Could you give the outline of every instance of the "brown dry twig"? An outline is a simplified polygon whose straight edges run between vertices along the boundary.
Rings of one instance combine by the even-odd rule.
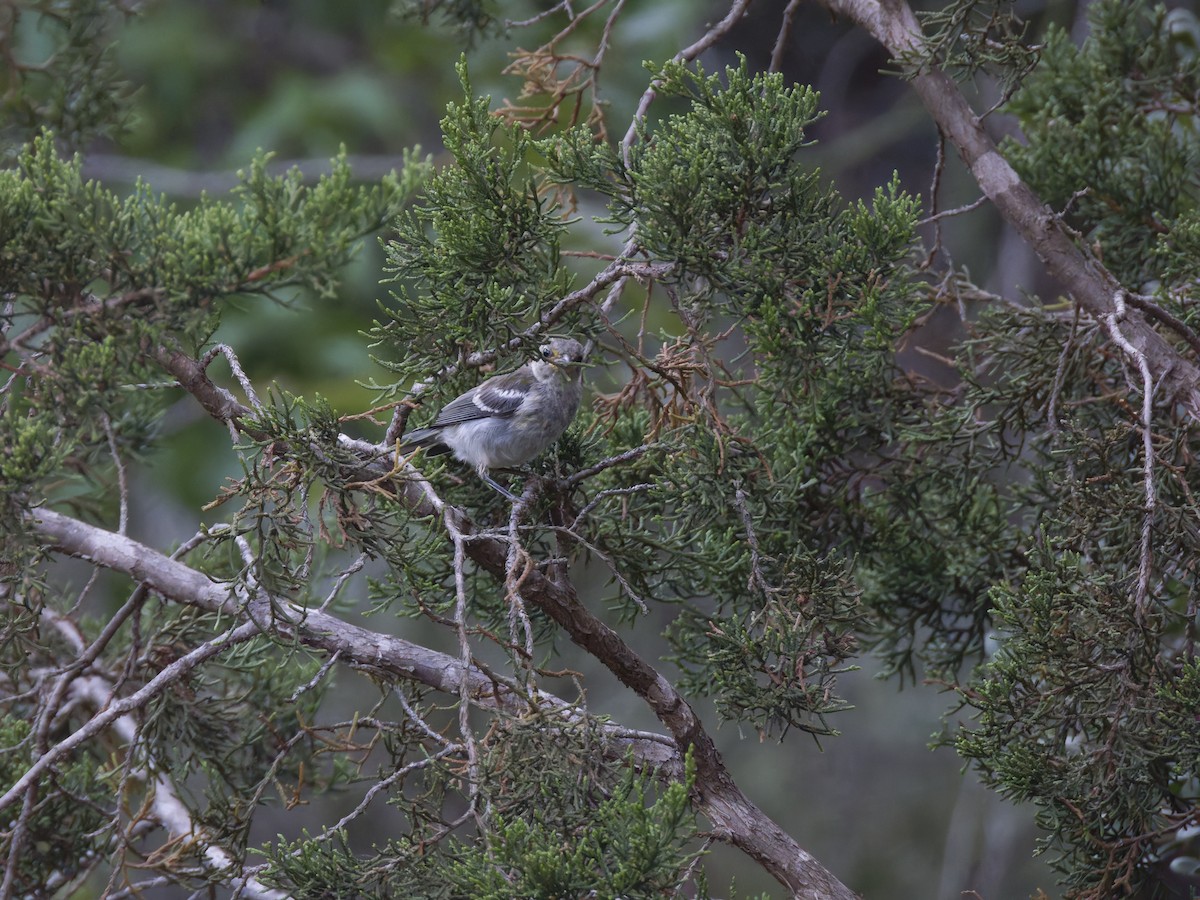
[[[584,121],[597,140],[607,140],[603,102],[600,97],[599,76],[615,24],[625,4],[625,0],[599,0],[575,14],[569,4],[558,4],[543,15],[519,24],[528,25],[562,11],[568,16],[567,24],[548,40],[532,50],[519,49],[510,54],[512,61],[502,72],[506,75],[514,75],[524,79],[519,99],[541,98],[541,103],[519,105],[506,98],[495,114],[506,121],[540,133],[556,127],[572,127],[578,124],[586,107],[587,111]],[[606,20],[594,54],[590,57],[564,51],[560,48],[592,15],[610,4],[614,6]]]

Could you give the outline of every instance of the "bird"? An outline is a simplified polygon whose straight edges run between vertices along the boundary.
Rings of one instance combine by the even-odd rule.
[[[489,475],[489,469],[521,467],[552,445],[571,424],[581,401],[585,347],[573,338],[552,338],[538,348],[538,356],[513,372],[497,375],[468,390],[443,407],[429,425],[404,435],[398,451],[406,455],[424,447],[431,456],[452,452],[455,458],[474,467],[481,479],[514,503],[518,499]]]

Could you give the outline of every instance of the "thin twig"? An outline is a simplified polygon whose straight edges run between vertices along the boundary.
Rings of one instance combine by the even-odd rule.
[[[747,495],[740,484],[736,484],[734,493],[733,504],[741,519],[749,548],[751,552],[750,566],[751,570],[747,585],[749,591],[757,588],[765,595],[778,592],[778,588],[772,587],[765,577],[760,567],[762,556],[757,536],[754,529],[752,516],[747,501]]]
[[[1050,389],[1046,412],[1048,434],[1052,439],[1059,433],[1058,404],[1065,382],[1067,366],[1074,348],[1079,320],[1079,309],[1076,305],[1070,332],[1059,356],[1054,377]],[[1075,454],[1067,454],[1066,467],[1068,478],[1074,482],[1076,475]]]
[[[613,496],[627,496],[631,494],[658,489],[660,484],[645,482],[623,487],[600,490],[575,516],[572,525],[572,533],[602,501]]]
[[[1137,364],[1142,380],[1142,394],[1141,427],[1143,434],[1143,451],[1144,511],[1142,528],[1138,579],[1135,597],[1135,608],[1138,621],[1144,621],[1147,610],[1152,569],[1152,542],[1154,515],[1157,503],[1154,481],[1154,470],[1155,458],[1153,445],[1152,422],[1153,395],[1154,385],[1151,369],[1144,353],[1132,344],[1122,332],[1119,325],[1125,314],[1125,292],[1121,291],[1113,296],[1113,311],[1104,318],[1110,337]]]
[[[606,20],[597,49],[592,61],[592,68],[598,70],[601,66],[610,44],[613,30],[616,22],[625,6],[626,0],[617,0],[614,8]]]
[[[519,500],[511,505],[508,527],[508,549],[505,568],[505,595],[509,610],[510,643],[514,646],[522,646],[524,651],[519,662],[520,669],[529,680],[533,678],[533,662],[535,650],[533,630],[521,593],[521,586],[532,565],[532,559],[520,543],[520,525],[523,517],[537,493],[537,481],[532,479]]]
[[[561,482],[567,488],[573,487],[609,468],[624,464],[640,457],[651,450],[658,449],[664,446],[659,442],[650,442],[607,458],[597,463],[573,473]]]
[[[461,676],[459,682],[459,730],[467,755],[466,792],[470,808],[482,833],[486,832],[485,814],[479,808],[479,765],[478,750],[470,723],[471,700],[473,691],[469,675],[473,666],[473,656],[470,646],[467,622],[466,557],[466,541],[451,511],[447,509],[443,517],[444,523],[453,543],[453,567],[455,591],[454,621],[459,644],[459,659]]]
[[[569,4],[563,0],[545,10],[529,18],[522,20],[513,20],[509,19],[505,20],[505,28],[524,28],[535,24],[553,15],[558,12],[569,8]]]
[[[368,559],[368,555],[363,553],[349,566],[341,572],[327,596],[318,608],[322,612],[326,611],[335,600],[349,579],[363,569]]]
[[[262,405],[256,393],[250,380],[243,369],[233,349],[228,344],[220,343],[210,348],[200,360],[200,368],[205,371],[217,355],[223,355],[226,359],[234,376],[242,387],[245,395],[253,408],[260,409]]]
[[[649,608],[644,599],[635,591],[622,574],[619,568],[610,556],[581,536],[572,527],[548,525],[550,526],[526,526],[546,529],[567,536],[571,540],[582,545],[605,564],[620,586],[643,614],[649,614]]]
[[[461,749],[457,744],[440,750],[430,756],[416,760],[397,769],[386,777],[372,784],[356,807],[331,826],[322,829],[321,833],[314,837],[314,841],[327,841],[364,813],[371,802],[377,795],[408,775],[427,767],[449,755]],[[305,851],[304,847],[293,851],[290,855],[295,856]]]
[[[392,692],[408,716],[430,739],[439,744],[444,748],[461,746],[454,744],[431,727],[412,707],[402,690],[398,688]]]
[[[1182,320],[1175,316],[1159,305],[1146,297],[1126,291],[1124,295],[1126,303],[1142,311],[1149,317],[1158,320],[1174,331],[1183,338],[1195,353],[1200,357],[1200,336]]]
[[[929,190],[929,205],[932,210],[937,208],[941,182],[944,171],[945,159],[945,136],[939,132],[937,137],[935,162]],[[934,233],[929,251],[919,268],[928,269],[942,250],[942,240],[940,219],[931,216],[930,220],[934,225]]]
[[[931,215],[919,221],[918,225],[925,225],[940,221],[942,219],[967,213],[975,210],[987,203],[989,198],[985,196],[981,196],[968,204],[958,207],[941,211]]]
[[[340,651],[336,651],[324,661],[318,670],[308,682],[296,688],[288,699],[288,703],[295,703],[301,695],[313,689],[326,677],[329,672],[336,664],[341,656]]]
[[[7,808],[54,763],[108,727],[121,716],[140,708],[172,684],[178,681],[203,662],[226,651],[231,647],[257,636],[261,631],[257,623],[250,621],[229,630],[202,644],[164,668],[140,690],[121,700],[114,702],[82,726],[39,756],[30,766],[0,798],[0,810]]]
[[[118,447],[110,418],[107,413],[102,413],[101,418],[109,448],[115,466],[118,482],[119,512],[118,534],[127,534],[129,511],[129,495],[126,469]]]
[[[672,61],[681,62],[690,62],[721,39],[742,18],[749,6],[751,0],[735,0],[724,17],[714,25],[698,40],[675,55]],[[631,167],[631,150],[637,135],[638,126],[644,121],[650,107],[657,95],[657,89],[661,82],[654,78],[641,97],[628,129],[620,144],[623,160],[626,168]]]
[[[802,0],[790,0],[784,11],[780,27],[772,53],[769,71],[777,73],[781,71],[784,57],[787,49],[788,40],[791,34],[794,18]]]

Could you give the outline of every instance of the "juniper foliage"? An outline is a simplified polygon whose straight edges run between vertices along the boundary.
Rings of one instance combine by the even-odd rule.
[[[592,711],[558,618],[522,597],[530,580],[579,585],[578,602],[617,634],[659,626],[669,647],[659,664],[685,696],[710,698],[722,720],[767,739],[805,731],[833,748],[847,707],[837,681],[869,647],[902,679],[932,678],[953,689],[944,738],[1000,793],[1032,805],[1071,897],[1166,896],[1171,878],[1194,876],[1200,674],[1195,663],[1197,541],[1193,428],[1179,404],[1155,394],[1143,420],[1143,373],[1121,343],[1121,322],[1095,322],[1055,296],[973,306],[938,382],[905,362],[942,297],[918,266],[920,201],[894,177],[864,200],[846,200],[810,160],[821,97],[742,58],[716,72],[682,60],[646,66],[656,104],[625,144],[609,140],[594,118],[534,136],[473,90],[465,59],[441,128],[449,159],[435,171],[412,153],[401,175],[358,186],[344,157],[315,187],[253,159],[232,195],[178,206],[141,185],[125,196],[84,178],[65,148],[119,125],[121,103],[81,94],[76,120],[36,74],[10,65],[6,85],[19,151],[0,173],[0,534],[5,616],[0,634],[0,788],[6,790],[92,716],[86,688],[127,696],[165,680],[130,716],[73,748],[9,809],[7,884],[18,891],[78,882],[104,862],[115,886],[141,864],[172,885],[284,890],[297,896],[707,896],[705,827],[693,806],[709,795],[694,742],[660,772],[623,747],[646,738]],[[1137,3],[1097,1],[1082,48],[1056,29],[1036,48],[1009,4],[962,1],[930,13],[928,54],[901,63],[1000,77],[1026,139],[1004,153],[1130,290],[1129,315],[1148,316],[1183,353],[1195,352],[1197,40],[1194,18]],[[197,537],[169,551],[227,591],[223,605],[179,602],[139,564],[74,589],[34,526],[41,508],[126,531],[133,471],[164,453],[168,408],[182,395],[236,434],[227,452],[235,473],[195,519]],[[331,302],[357,243],[387,226],[385,295],[359,346],[379,364],[373,410],[350,410],[276,386],[235,399],[206,376],[221,315],[231,302]],[[379,438],[420,422],[489,372],[514,368],[552,331],[594,342],[593,399],[558,445],[513,479],[528,501],[517,509],[451,462],[402,458]],[[266,840],[255,828],[268,804],[291,808],[333,791],[348,796],[346,816]],[[100,51],[77,31],[82,3],[40,4],[63,48],[53,69],[64,86]],[[426,5],[475,33],[495,25],[489,3]],[[192,655],[247,617],[263,631],[192,667]],[[160,825],[169,779],[193,828],[190,844]],[[304,633],[304,618],[360,614],[371,632]],[[389,670],[383,649],[416,634],[428,655]],[[360,833],[372,802],[387,806],[388,833]],[[349,714],[328,696],[335,681],[353,695]],[[573,254],[584,239],[616,259]],[[610,263],[633,274],[600,282]]]

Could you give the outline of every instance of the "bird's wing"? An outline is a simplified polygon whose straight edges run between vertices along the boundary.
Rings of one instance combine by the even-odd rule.
[[[441,428],[478,419],[496,417],[508,417],[514,414],[523,402],[533,381],[533,375],[527,366],[514,372],[494,377],[461,395],[443,407],[430,427]]]

